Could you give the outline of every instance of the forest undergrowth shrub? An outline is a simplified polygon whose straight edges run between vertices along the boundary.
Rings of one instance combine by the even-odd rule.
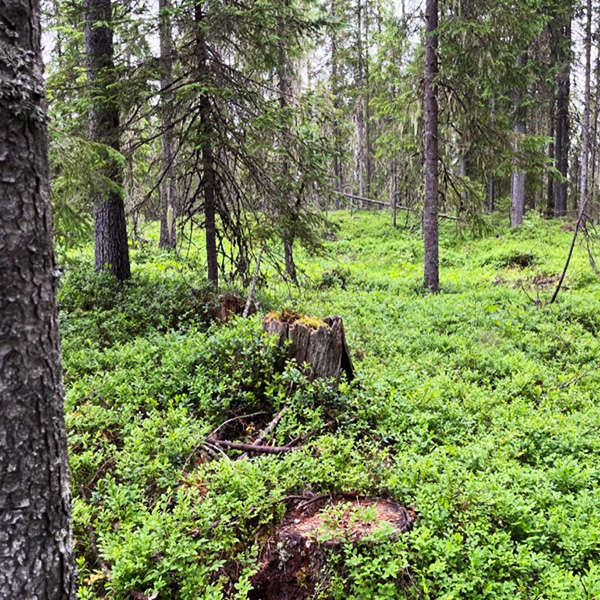
[[[331,269],[349,270],[348,284],[292,291],[271,279],[265,293],[274,309],[291,304],[298,312],[317,315],[341,314],[359,377],[335,390],[326,382],[307,382],[295,363],[279,370],[280,349],[262,333],[259,316],[217,328],[184,316],[174,328],[167,320],[119,324],[119,302],[85,275],[70,288],[68,272],[63,285],[64,356],[68,423],[75,498],[74,519],[81,599],[130,598],[133,591],[168,600],[245,598],[264,543],[284,512],[286,495],[355,493],[388,496],[415,508],[418,516],[414,529],[395,540],[342,549],[323,598],[507,600],[511,599],[576,600],[600,596],[600,521],[600,449],[598,283],[590,279],[584,287],[564,289],[555,306],[533,305],[521,290],[491,282],[514,268],[486,262],[490,258],[528,250],[543,258],[545,271],[559,272],[571,237],[557,226],[541,222],[526,231],[458,242],[447,227],[442,228],[441,252],[453,250],[442,272],[442,287],[453,292],[427,296],[417,289],[421,267],[402,258],[421,243],[416,234],[391,227],[384,214],[340,215],[339,241],[328,241],[329,254],[312,262],[300,253],[298,259],[315,280]],[[269,440],[280,446],[304,434],[301,449],[279,455],[238,460],[239,450],[215,460],[201,450],[206,436],[228,419],[261,412],[226,425],[221,432],[227,440],[251,440],[285,406],[289,407]],[[168,271],[159,270],[148,249],[140,278],[165,277],[168,316],[186,297]],[[102,572],[89,539],[90,530],[96,533],[98,551],[112,570],[109,578]],[[589,276],[586,256],[574,255],[572,277]],[[143,299],[139,314],[151,309],[150,300]],[[536,274],[536,266],[526,267],[523,275]]]
[[[164,332],[189,326],[204,327],[209,323],[212,304],[212,295],[208,286],[202,282],[191,284],[176,273],[156,270],[134,272],[131,282],[119,283],[109,272],[96,272],[87,262],[82,262],[68,270],[59,287],[59,300],[63,337],[67,340],[77,338],[78,342],[106,347],[157,331]]]

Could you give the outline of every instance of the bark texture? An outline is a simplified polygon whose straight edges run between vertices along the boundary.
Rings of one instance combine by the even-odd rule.
[[[582,128],[582,154],[580,188],[580,212],[585,212],[588,200],[589,178],[590,129],[591,89],[591,56],[592,34],[592,4],[591,0],[587,0],[586,5],[585,54],[585,73],[584,96],[584,108]]]
[[[342,152],[342,142],[340,132],[339,116],[341,107],[339,89],[338,39],[337,31],[334,30],[331,35],[331,81],[333,100],[333,106],[334,112],[332,122],[332,132],[335,146],[333,156],[333,169],[334,177],[333,186],[334,192],[344,192],[344,184],[340,156]],[[336,20],[336,0],[331,0],[330,11],[331,20]],[[336,209],[339,209],[339,195],[336,195]]]
[[[0,383],[0,598],[24,600],[74,599],[74,573],[70,521],[70,502],[56,297],[56,275],[52,239],[46,129],[40,38],[40,8],[37,0],[0,0]]]
[[[119,133],[119,106],[112,88],[116,82],[113,55],[113,32],[110,26],[112,18],[112,9],[111,0],[85,0],[85,36],[86,66],[91,96],[90,127],[90,140],[120,152]],[[120,281],[131,277],[124,205],[122,194],[123,175],[121,163],[107,151],[104,157],[104,165],[100,174],[106,183],[101,184],[94,201],[93,215],[94,219],[95,265],[98,270],[109,269]]]
[[[560,47],[558,51],[563,63],[563,68],[557,79],[555,139],[555,166],[565,180],[563,182],[557,181],[554,186],[554,215],[558,217],[567,215],[568,187],[567,179],[568,175],[569,137],[569,110],[570,88],[571,56],[570,46],[571,42],[571,12],[564,16],[557,33],[558,40],[556,42]],[[561,47],[568,46],[568,48]]]
[[[512,172],[511,179],[511,198],[510,221],[511,227],[516,227],[522,225],[523,221],[525,205],[525,195],[526,175],[522,168],[518,165],[518,159],[515,158],[515,165]],[[516,89],[514,99],[514,137],[513,150],[516,156],[519,151],[522,139],[526,132],[526,117],[524,108],[522,106],[522,94],[520,89]],[[526,60],[522,55],[516,58],[516,65],[517,70],[525,64]]]
[[[202,91],[199,106],[202,163],[203,171],[202,184],[204,195],[204,210],[207,262],[208,281],[212,283],[215,289],[218,289],[218,261],[216,227],[216,184],[215,165],[213,145],[213,130],[211,116],[211,103],[207,94]],[[205,24],[202,3],[198,1],[195,5],[196,45],[196,53],[198,76],[198,81],[207,81],[209,76],[209,55],[204,30]]]
[[[438,59],[437,54],[438,40],[437,36],[438,20],[438,0],[427,0],[426,5],[425,75],[425,129],[424,134],[425,156],[425,195],[423,215],[424,255],[424,282],[426,287],[433,292],[439,291],[439,243],[438,220],[438,107],[436,79],[438,71]]]
[[[354,370],[345,337],[342,319],[338,316],[329,316],[322,320],[322,324],[316,328],[303,322],[299,315],[296,319],[284,320],[267,315],[263,322],[263,328],[267,333],[278,336],[279,345],[283,346],[287,340],[291,341],[287,354],[288,359],[294,358],[299,366],[307,363],[311,368],[306,374],[310,379],[323,378],[327,379],[334,378],[339,382],[341,371],[345,372],[348,380],[352,380],[354,376]]]
[[[161,70],[161,91],[162,151],[161,160],[162,166],[162,179],[160,188],[161,210],[159,247],[169,249],[176,249],[176,226],[177,192],[174,174],[174,162],[175,158],[172,119],[169,108],[172,100],[172,94],[171,89],[173,81],[172,71],[173,67],[173,56],[171,18],[170,14],[171,6],[170,0],[159,0],[159,27]]]

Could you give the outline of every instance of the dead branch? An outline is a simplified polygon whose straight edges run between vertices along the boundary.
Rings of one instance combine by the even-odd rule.
[[[278,454],[295,450],[296,449],[288,446],[279,447],[275,446],[270,446],[256,445],[244,443],[232,442],[224,440],[214,440],[213,442],[215,445],[247,452],[263,454]]]
[[[282,417],[287,411],[289,407],[286,405],[273,419],[267,426],[259,435],[256,440],[255,439],[251,446],[257,446],[261,445],[268,435],[273,431],[280,421]],[[248,457],[248,453],[246,452],[240,456],[238,460],[242,460]]]

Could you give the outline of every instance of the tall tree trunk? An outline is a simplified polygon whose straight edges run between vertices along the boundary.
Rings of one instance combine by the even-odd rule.
[[[217,195],[213,143],[213,130],[210,100],[206,92],[201,92],[199,115],[200,119],[201,153],[203,172],[202,185],[204,196],[204,211],[208,280],[214,286],[215,290],[218,289],[218,260],[216,234],[216,199]],[[207,82],[209,74],[209,59],[204,30],[205,25],[202,2],[198,1],[195,5],[196,47],[196,53],[199,82]]]
[[[161,248],[176,249],[176,210],[178,205],[176,183],[174,175],[174,159],[175,159],[171,108],[172,96],[171,88],[173,79],[172,72],[173,66],[171,16],[171,0],[159,0],[159,24],[161,75],[161,100],[162,154],[161,158],[162,168],[162,179],[160,189],[161,206],[160,237],[159,244]]]
[[[341,152],[341,141],[339,119],[340,108],[339,87],[338,40],[337,32],[333,31],[331,39],[331,88],[333,96],[333,113],[332,130],[334,142],[333,165],[334,178],[333,185],[334,191],[339,193],[344,191],[344,186],[342,172],[342,167],[340,158]],[[330,14],[333,21],[336,17],[336,4],[337,0],[331,0]],[[339,209],[339,195],[336,195],[335,205]]]
[[[488,214],[492,214],[495,209],[495,182],[493,176],[490,174],[488,174],[487,179],[487,201],[486,206]]]
[[[72,549],[67,451],[64,417],[56,294],[57,275],[53,249],[43,77],[39,2],[35,0],[4,0],[0,5],[2,24],[0,28],[0,69],[3,92],[0,96],[0,575],[0,597],[7,599],[71,600],[75,598],[75,571]]]
[[[363,25],[363,0],[358,0],[357,9],[357,47],[358,59],[357,74],[358,100],[356,109],[357,127],[358,181],[358,196],[362,199],[365,195],[365,162],[366,158],[365,147],[365,97],[364,74],[362,29]],[[359,199],[359,208],[363,208],[363,201]]]
[[[600,106],[599,102],[600,90],[600,54],[597,54],[596,58],[595,73],[595,88],[593,114],[593,121],[591,145],[591,151],[590,162],[591,166],[590,183],[589,188],[592,201],[596,194],[597,184],[597,154],[598,132],[598,128],[599,110]]]
[[[579,209],[581,214],[585,212],[588,200],[589,183],[588,176],[590,141],[590,121],[591,87],[591,61],[592,29],[592,5],[591,0],[587,0],[586,5],[585,49],[585,73],[584,96],[584,107],[582,129],[582,152],[581,169],[580,192],[580,204]]]
[[[290,177],[290,169],[288,157],[291,133],[287,120],[289,116],[288,111],[292,94],[292,86],[289,59],[287,55],[286,45],[282,43],[280,47],[277,67],[279,94],[279,104],[284,123],[281,134],[281,142],[283,150],[282,170],[283,180],[283,188],[285,195],[284,210],[289,211],[288,225],[284,226],[284,261],[286,274],[292,282],[297,283],[296,267],[293,254],[293,247],[295,236],[296,211],[298,207],[297,203],[288,192],[288,185]],[[285,15],[281,15],[279,24],[281,39],[285,41]],[[290,0],[282,0],[282,4],[287,9],[290,5]]]
[[[425,194],[423,216],[424,250],[424,282],[426,287],[433,292],[439,291],[439,245],[438,222],[438,111],[437,88],[438,59],[437,55],[438,41],[437,33],[438,23],[438,0],[426,0],[425,76],[425,122],[424,135],[425,157]]]
[[[371,198],[372,170],[372,155],[371,132],[370,82],[369,61],[370,28],[369,11],[369,0],[365,0],[364,11],[364,24],[365,33],[363,54],[364,58],[364,78],[363,82],[364,90],[364,151],[363,149],[365,168],[365,189],[366,197]]]
[[[390,190],[392,211],[392,215],[393,225],[395,229],[397,226],[397,210],[398,192],[397,169],[397,162],[395,158],[392,158],[390,168]]]
[[[510,221],[511,228],[522,224],[523,220],[525,205],[525,192],[526,174],[518,165],[514,165],[511,177],[511,198]],[[516,89],[514,99],[514,129],[515,139],[513,145],[513,150],[516,155],[520,148],[522,138],[526,132],[526,124],[521,91]],[[527,59],[522,56],[518,56],[516,60],[517,70],[524,65]]]
[[[555,158],[555,143],[554,139],[555,129],[555,111],[556,97],[554,93],[550,104],[549,125],[548,135],[551,141],[548,146],[548,158],[553,162]],[[547,189],[546,212],[547,216],[552,216],[554,213],[554,203],[555,199],[554,194],[554,178],[549,172],[547,175]]]
[[[90,137],[93,142],[105,145],[118,152],[120,151],[119,133],[119,105],[113,89],[116,82],[113,57],[112,4],[110,0],[84,0],[85,12],[85,44],[88,80],[91,94],[90,129]],[[120,280],[125,280],[131,277],[124,205],[122,196],[123,172],[121,164],[106,151],[102,175],[111,183],[97,191],[93,206],[95,251],[95,263],[98,270],[108,269]]]
[[[571,34],[571,16],[570,11],[565,17],[559,29],[557,44],[568,44],[569,48],[561,51],[559,55],[563,57],[563,68],[558,77],[558,84],[556,98],[555,152],[555,166],[565,180],[562,182],[556,182],[554,186],[554,215],[558,217],[567,215],[568,185],[567,181],[568,173],[569,129],[569,107],[571,58],[570,54]]]

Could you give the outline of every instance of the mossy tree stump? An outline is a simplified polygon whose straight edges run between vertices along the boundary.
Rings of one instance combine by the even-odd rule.
[[[372,547],[387,540],[393,540],[412,528],[416,515],[412,508],[405,508],[390,499],[353,497],[349,496],[336,499],[327,498],[308,500],[287,514],[268,539],[261,554],[259,570],[252,579],[253,589],[249,596],[253,600],[304,600],[315,597],[317,591],[325,592],[329,587],[330,571],[334,568],[336,556],[340,555],[345,545],[356,547]],[[398,573],[397,585],[401,586],[403,573]]]
[[[288,359],[295,359],[299,366],[306,364],[310,366],[305,375],[312,380],[317,378],[334,379],[338,384],[342,371],[350,381],[354,378],[354,370],[346,341],[342,319],[338,316],[329,316],[322,319],[311,316],[302,316],[290,311],[278,311],[267,314],[263,320],[263,328],[267,333],[277,336],[279,345],[283,346],[288,339],[291,343],[286,354]]]

